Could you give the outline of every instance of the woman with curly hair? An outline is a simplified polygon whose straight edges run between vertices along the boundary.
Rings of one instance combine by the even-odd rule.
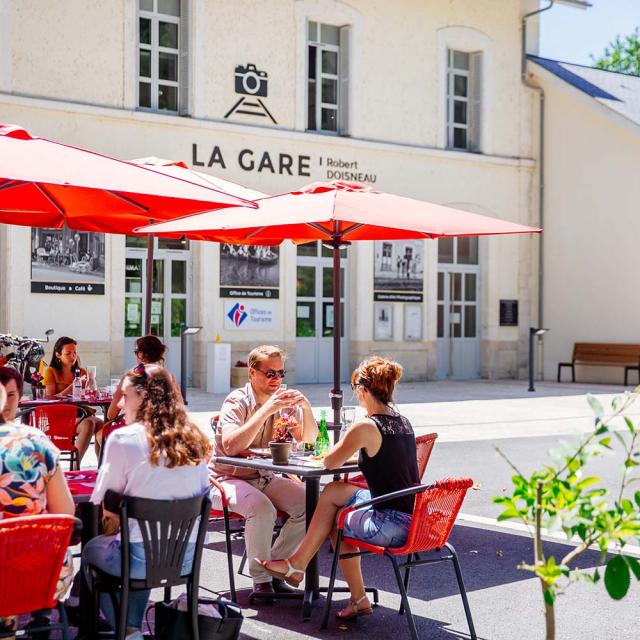
[[[293,586],[298,586],[304,576],[305,569],[328,535],[335,541],[337,513],[344,507],[366,502],[376,497],[420,484],[414,432],[407,418],[400,414],[393,403],[393,393],[402,373],[401,365],[389,359],[373,356],[362,362],[352,374],[351,380],[353,392],[367,416],[351,426],[344,437],[324,457],[325,468],[335,469],[344,464],[355,452],[359,452],[358,462],[370,489],[362,489],[348,483],[335,481],[327,485],[323,491],[304,539],[296,552],[288,559],[258,560],[272,577],[284,580]],[[384,547],[400,547],[405,543],[410,525],[414,504],[414,495],[382,503],[381,508],[369,507],[352,511],[345,519],[344,535]],[[366,595],[360,564],[360,556],[340,560],[340,567],[350,590],[351,598],[345,607],[336,614],[339,619],[345,620],[372,613],[372,607]],[[357,549],[346,544],[341,547],[342,554],[356,553]]]
[[[189,498],[205,494],[210,488],[205,460],[210,450],[209,440],[188,417],[171,374],[161,366],[140,364],[125,375],[120,402],[127,426],[114,431],[106,441],[104,458],[91,499],[94,504],[101,504],[108,489],[130,496],[165,500]],[[112,575],[120,575],[121,549],[118,516],[104,509],[106,534],[93,539],[84,547],[82,563],[94,565]],[[134,591],[130,593],[127,627],[128,638],[143,638],[140,630],[143,616],[149,596],[149,591]],[[137,523],[133,522],[130,529],[131,578],[142,579],[146,572],[142,537]],[[101,608],[111,625],[115,628],[115,614],[110,599],[105,595],[101,600]],[[193,544],[187,553],[183,570],[189,571],[195,549]]]

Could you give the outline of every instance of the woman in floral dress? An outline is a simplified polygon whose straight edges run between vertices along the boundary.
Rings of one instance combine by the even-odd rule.
[[[74,504],[63,473],[59,465],[60,452],[42,432],[29,426],[12,423],[0,424],[0,521],[7,518],[43,514],[74,514]],[[62,598],[71,584],[73,577],[73,555],[68,551],[61,572],[54,597],[58,600]],[[0,618],[0,629],[12,629],[16,619],[8,618]],[[0,415],[6,399],[5,387],[0,383]]]

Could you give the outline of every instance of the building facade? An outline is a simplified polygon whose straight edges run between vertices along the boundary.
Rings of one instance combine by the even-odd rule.
[[[544,262],[542,323],[551,330],[544,337],[544,377],[555,379],[558,362],[571,362],[573,343],[580,342],[637,344],[640,310],[635,279],[636,241],[640,227],[636,205],[640,199],[640,184],[636,177],[640,146],[640,78],[633,76],[531,56],[529,66],[532,77],[545,93],[545,128]],[[623,366],[577,366],[577,381],[624,383]],[[629,373],[629,384],[638,384],[634,373]],[[563,378],[569,380],[569,371],[565,369]]]
[[[317,180],[361,181],[373,188],[531,225],[537,225],[537,97],[521,80],[521,19],[538,5],[535,1],[484,0],[419,3],[409,0],[260,0],[117,0],[113,2],[6,0],[0,3],[0,122],[19,124],[36,135],[127,159],[150,156],[185,161],[192,169],[232,180],[267,194],[285,193]],[[538,238],[532,235],[416,242],[365,242],[349,247],[343,255],[343,375],[364,355],[375,352],[398,358],[408,379],[519,377],[526,370],[528,328],[537,316]],[[254,344],[270,342],[288,350],[291,382],[325,382],[331,379],[332,300],[329,285],[332,266],[329,250],[316,244],[253,250],[215,243],[156,240],[152,311],[152,329],[169,343],[169,364],[177,373],[180,322],[204,327],[194,338],[191,367],[193,384],[203,385],[207,367],[206,346],[218,336],[232,345],[232,360],[242,359]],[[146,238],[0,226],[0,283],[1,289],[0,330],[38,336],[51,325],[57,334],[77,337],[84,363],[96,364],[103,380],[132,363],[131,345],[142,330]],[[536,28],[532,23],[528,39],[535,54]]]

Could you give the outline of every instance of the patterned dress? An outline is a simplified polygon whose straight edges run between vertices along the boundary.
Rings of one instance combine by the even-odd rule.
[[[41,431],[31,427],[9,423],[0,425],[0,521],[7,518],[47,513],[47,501],[46,486],[59,467],[59,451]],[[68,549],[56,589],[55,598],[60,600],[71,584],[73,577],[73,557]],[[0,617],[0,629],[4,620]]]

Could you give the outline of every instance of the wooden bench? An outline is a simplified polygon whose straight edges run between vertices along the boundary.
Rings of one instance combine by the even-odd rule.
[[[640,344],[587,343],[575,343],[571,362],[562,362],[558,363],[557,381],[561,382],[561,372],[563,367],[570,367],[572,374],[572,382],[575,382],[575,365],[610,366],[624,366],[624,386],[628,385],[628,371],[633,370],[638,371],[640,381]]]

